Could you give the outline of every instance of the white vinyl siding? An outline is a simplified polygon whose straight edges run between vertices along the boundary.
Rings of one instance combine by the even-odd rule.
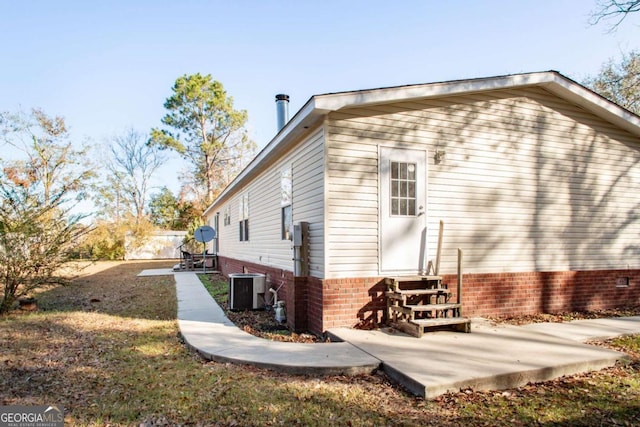
[[[469,273],[494,272],[619,269],[640,267],[640,209],[637,195],[640,182],[640,142],[638,138],[539,88],[531,88],[343,110],[330,114],[327,125],[328,177],[328,253],[329,277],[342,277],[360,274],[374,275],[378,273],[377,172],[377,146],[427,146],[429,153],[427,199],[429,258],[434,258],[440,219],[445,222],[442,273],[456,273],[456,248],[460,247],[465,253],[464,272]],[[436,149],[446,151],[445,161],[435,165],[433,157]]]
[[[309,222],[309,274],[314,277],[325,278],[324,260],[325,255],[324,212],[324,170],[325,166],[324,157],[324,133],[320,131],[311,137],[299,147],[291,157],[291,161],[293,169],[293,223]]]
[[[310,259],[310,270],[313,276],[322,277],[324,260],[324,249],[322,245],[324,225],[323,220],[323,184],[322,179],[324,167],[323,156],[323,132],[318,130],[269,166],[249,183],[235,190],[227,201],[223,201],[213,209],[210,215],[220,212],[231,212],[231,226],[222,225],[219,234],[220,247],[219,254],[222,256],[283,269],[289,271],[293,271],[293,260],[292,241],[282,240],[281,217],[282,200],[281,181],[281,171],[286,167],[292,167],[293,195],[293,223],[305,221],[310,223],[311,244]],[[250,211],[249,232],[249,241],[238,242],[238,216],[240,197],[244,194],[249,194]]]
[[[326,240],[328,277],[340,277],[376,275],[378,270],[378,168],[378,148],[376,144],[356,143],[352,139],[334,131],[330,120],[326,139],[331,142],[327,146],[328,155],[327,166],[327,236]]]

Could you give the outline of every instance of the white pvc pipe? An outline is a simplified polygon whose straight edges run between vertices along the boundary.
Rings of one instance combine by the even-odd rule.
[[[273,307],[275,308],[277,305],[278,299],[277,294],[277,290],[270,288],[269,291],[270,292],[274,295]]]

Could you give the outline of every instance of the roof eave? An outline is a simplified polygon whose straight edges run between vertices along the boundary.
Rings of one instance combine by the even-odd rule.
[[[550,92],[585,109],[611,123],[627,131],[636,136],[640,137],[640,116],[639,116],[612,102],[598,94],[571,80],[558,74],[554,80],[542,86]]]
[[[404,101],[410,101],[416,99],[424,99],[465,94],[490,90],[506,89],[516,87],[540,85],[552,81],[555,72],[538,72],[532,73],[484,78],[404,86],[322,95],[316,96],[316,105],[320,108],[331,111],[335,111],[347,107],[355,107]]]
[[[312,97],[285,125],[280,131],[258,154],[226,188],[222,192],[206,210],[201,214],[205,217],[214,209],[217,204],[224,200],[235,187],[251,177],[260,166],[266,164],[272,159],[288,149],[291,144],[295,143],[298,137],[314,127],[320,122],[329,111],[317,107],[315,97]]]
[[[324,110],[335,111],[344,108],[396,102],[459,95],[490,90],[512,89],[530,86],[541,86],[560,97],[578,105],[637,136],[640,136],[640,117],[623,108],[555,71],[540,72],[447,82],[349,92],[316,96],[316,105]]]
[[[318,95],[312,97],[250,163],[225,189],[218,197],[204,212],[204,217],[219,203],[224,200],[235,187],[251,177],[262,166],[288,149],[298,137],[317,125],[330,112],[342,109],[362,106],[466,94],[490,90],[511,89],[529,86],[540,86],[560,97],[585,109],[635,135],[640,137],[640,117],[623,108],[555,71],[547,71],[476,79],[444,82]]]

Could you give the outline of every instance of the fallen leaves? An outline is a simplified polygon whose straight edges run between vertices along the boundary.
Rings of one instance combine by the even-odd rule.
[[[612,317],[619,317],[640,316],[640,305],[623,308],[574,312],[552,313],[546,313],[495,318],[488,318],[491,322],[499,324],[504,323],[514,325],[522,325],[534,323],[544,323],[548,322],[557,323],[567,322],[576,320],[593,319]]]
[[[316,343],[327,342],[327,339],[308,333],[298,333],[290,331],[285,324],[276,321],[275,317],[275,313],[271,308],[256,310],[247,310],[233,311],[229,309],[226,292],[227,284],[224,277],[219,275],[207,275],[207,279],[211,282],[210,286],[205,285],[218,304],[224,311],[227,318],[244,331],[258,337],[275,341],[287,342],[310,343]]]
[[[496,392],[480,392],[469,389],[428,400],[413,397],[392,384],[383,372],[370,375],[325,377],[295,376],[253,367],[203,361],[178,341],[175,311],[168,309],[175,300],[173,279],[134,277],[146,264],[124,263],[122,267],[106,269],[64,288],[54,290],[42,296],[48,311],[10,316],[0,320],[0,404],[40,405],[44,402],[59,403],[67,409],[67,425],[164,427],[173,426],[285,425],[511,426],[532,425],[640,425],[640,357],[603,371]],[[305,341],[311,337],[280,330],[272,311],[236,312],[247,329]],[[640,339],[631,339],[607,343],[623,350],[640,348]]]

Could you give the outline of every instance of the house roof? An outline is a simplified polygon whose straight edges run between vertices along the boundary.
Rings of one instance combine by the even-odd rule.
[[[207,215],[217,204],[227,198],[233,190],[268,166],[272,160],[284,152],[302,136],[318,124],[331,112],[346,108],[467,94],[480,92],[538,86],[573,104],[577,105],[611,123],[635,135],[640,137],[640,116],[634,114],[556,71],[545,71],[492,77],[390,87],[313,95],[278,133],[205,211],[203,215]]]

